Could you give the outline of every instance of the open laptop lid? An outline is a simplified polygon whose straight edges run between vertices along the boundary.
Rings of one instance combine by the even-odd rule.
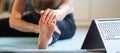
[[[99,31],[100,35],[102,39],[102,41],[104,44],[105,48],[107,52],[108,53],[120,53],[120,46],[119,48],[120,44],[120,18],[109,18],[105,19],[96,19],[95,22]]]
[[[93,49],[98,50],[104,50],[104,46],[101,38],[96,25],[95,20],[92,20],[92,22],[90,26],[87,34],[85,39],[81,48],[82,49],[95,50]]]
[[[120,18],[111,18],[109,19],[99,19],[93,20],[91,25],[89,29],[86,37],[81,49],[100,49],[105,48],[107,52],[108,53],[120,53],[120,46],[119,48],[120,43],[120,39],[118,37],[120,37],[119,35],[115,35],[120,33]],[[115,37],[111,39],[105,39],[104,35],[105,36],[109,36],[113,34],[114,32],[116,34],[112,35],[115,36]],[[104,28],[106,30],[102,31],[103,28]],[[117,39],[115,39],[116,36],[118,36]],[[108,33],[103,33],[103,32],[107,32]],[[101,27],[102,26],[104,25],[104,27]],[[109,31],[107,30],[108,28],[109,30]],[[111,34],[109,33],[113,33],[112,34]],[[109,32],[110,30],[111,32]]]

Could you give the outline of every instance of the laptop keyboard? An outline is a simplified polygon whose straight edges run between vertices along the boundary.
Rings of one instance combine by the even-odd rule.
[[[107,40],[120,39],[120,21],[118,22],[108,22],[98,23],[98,25],[100,28],[100,30],[102,34],[104,39]]]

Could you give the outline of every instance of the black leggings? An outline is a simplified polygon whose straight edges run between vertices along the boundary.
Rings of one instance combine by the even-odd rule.
[[[64,39],[72,38],[73,37],[76,30],[75,22],[73,18],[73,14],[71,13],[72,14],[68,14],[63,21],[58,21],[56,24],[59,29],[60,29],[61,33],[61,35],[59,35],[56,33],[53,34],[53,40],[51,44],[50,45],[54,43],[59,39],[59,40]],[[26,32],[23,32],[10,28],[9,23],[9,18],[4,18],[6,19],[0,19],[0,37],[38,37],[38,34]],[[36,24],[37,24],[38,20],[34,19],[36,18],[31,18],[34,17],[31,12],[30,14],[24,15],[22,19],[28,22],[30,22]]]

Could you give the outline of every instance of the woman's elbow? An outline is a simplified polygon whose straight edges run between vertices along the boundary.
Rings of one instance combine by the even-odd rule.
[[[16,23],[15,18],[10,17],[9,22],[10,29],[11,28],[15,28]]]

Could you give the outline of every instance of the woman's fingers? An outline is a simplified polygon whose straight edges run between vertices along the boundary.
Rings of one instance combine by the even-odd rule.
[[[41,9],[40,14],[43,15],[44,11],[43,9],[42,11]]]
[[[48,24],[50,19],[51,21],[54,15],[52,14],[55,13],[51,10],[48,14],[45,20],[45,24]]]
[[[49,8],[45,10],[41,18],[44,23],[45,23],[47,17],[51,10],[51,8],[50,10]]]
[[[40,14],[41,14],[41,18],[39,22],[41,22],[41,21],[45,24],[53,23],[54,22],[55,24],[56,20],[56,15],[54,11],[55,10],[49,9],[44,10],[46,11],[41,11]]]
[[[41,10],[40,13],[41,17],[43,16],[44,12],[44,10]],[[41,19],[40,18],[39,23],[42,22],[40,21],[45,22],[41,20],[43,19]]]
[[[55,24],[56,24],[57,20],[57,16],[55,15],[51,22]]]
[[[53,12],[49,18],[50,18],[48,21],[48,23],[52,23],[53,19],[57,17],[54,16],[56,16],[54,12]]]

